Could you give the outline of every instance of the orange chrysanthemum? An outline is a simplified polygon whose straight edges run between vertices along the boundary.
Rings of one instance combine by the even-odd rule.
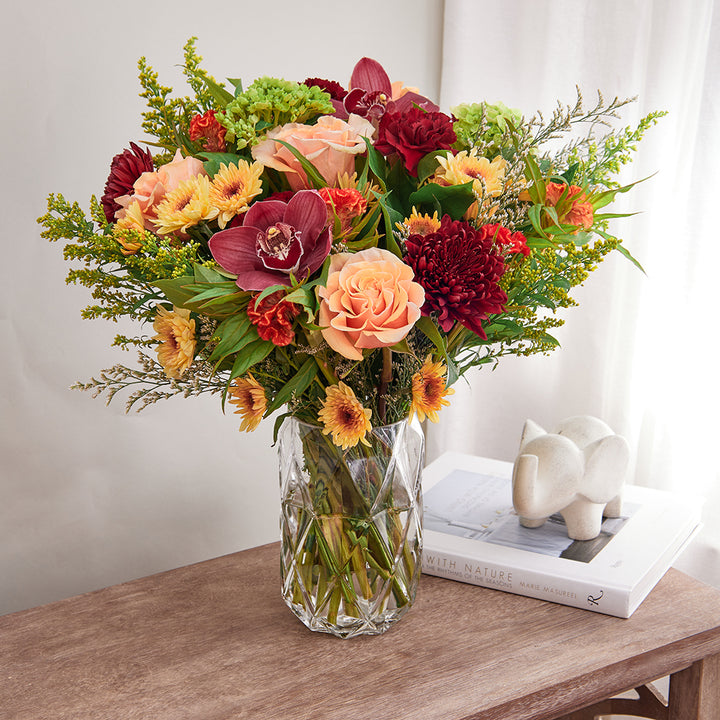
[[[236,378],[228,391],[228,401],[239,408],[233,412],[242,416],[242,420],[239,430],[248,432],[256,429],[262,419],[267,407],[267,400],[263,386],[249,373],[245,378]]]
[[[137,201],[133,201],[128,207],[123,217],[117,220],[113,234],[118,243],[121,245],[121,251],[124,256],[128,256],[136,254],[141,248],[143,244],[139,241],[144,232],[144,217],[140,205]]]
[[[156,223],[159,234],[167,234],[180,231],[185,232],[188,228],[196,225],[205,220],[211,220],[218,216],[219,210],[211,205],[210,198],[210,182],[207,176],[197,175],[183,182],[174,190],[166,195],[164,199],[157,208],[157,216]]]
[[[439,230],[441,226],[441,221],[439,220],[437,211],[431,216],[428,214],[419,214],[416,208],[413,207],[411,215],[401,223],[397,223],[399,229],[407,231],[408,236],[414,234],[424,236]]]
[[[196,343],[195,332],[195,321],[190,318],[190,310],[173,308],[172,312],[161,306],[157,306],[157,316],[152,326],[157,334],[153,339],[161,341],[161,345],[157,348],[158,360],[163,367],[167,376],[171,378],[179,378],[193,362]]]
[[[218,210],[218,225],[222,230],[232,218],[247,211],[250,201],[262,191],[262,183],[260,177],[264,168],[262,164],[255,162],[251,164],[241,159],[238,163],[229,165],[221,164],[220,169],[214,177],[210,189],[210,204]]]
[[[327,388],[322,410],[318,414],[319,419],[324,425],[323,433],[332,435],[333,442],[344,450],[355,446],[360,442],[368,446],[369,444],[365,438],[366,433],[372,430],[370,419],[372,413],[370,409],[365,409],[356,397],[352,389],[341,381],[338,385],[334,385]]]
[[[416,412],[421,423],[427,418],[434,423],[438,422],[438,413],[441,408],[450,404],[445,398],[448,395],[454,394],[454,390],[446,387],[446,382],[445,378],[447,371],[446,367],[440,362],[433,362],[431,356],[428,356],[419,371],[412,376],[412,400],[410,412],[410,419]]]

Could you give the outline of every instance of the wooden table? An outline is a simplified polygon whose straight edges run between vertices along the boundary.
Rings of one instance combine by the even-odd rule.
[[[279,548],[273,544],[141,579],[0,618],[0,719],[5,720],[201,719],[296,720],[545,720],[569,713],[572,720],[592,717],[576,710],[659,677],[672,674],[670,708],[664,708],[643,690],[646,706],[656,704],[655,716],[676,720],[720,718],[720,593],[671,569],[629,621],[423,575],[416,605],[392,630],[382,636],[342,640],[308,631],[282,603],[279,588]],[[598,710],[620,709],[604,703]]]

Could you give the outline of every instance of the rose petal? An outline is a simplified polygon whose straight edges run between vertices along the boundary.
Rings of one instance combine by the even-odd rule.
[[[323,303],[320,305],[318,322],[320,326],[323,337],[331,348],[345,357],[352,360],[362,360],[363,357],[361,352],[355,348],[345,333],[334,329],[330,325],[330,317]]]

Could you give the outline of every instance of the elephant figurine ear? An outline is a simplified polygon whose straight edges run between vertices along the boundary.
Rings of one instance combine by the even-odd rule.
[[[528,443],[537,438],[547,434],[543,428],[533,421],[528,418],[525,422],[520,442],[520,451],[522,452],[523,449]]]
[[[630,454],[629,445],[623,436],[611,435],[588,445],[585,449],[585,487],[588,491],[583,494],[592,502],[606,502],[608,496],[613,494],[623,486],[629,462]],[[609,489],[616,488],[615,492]]]

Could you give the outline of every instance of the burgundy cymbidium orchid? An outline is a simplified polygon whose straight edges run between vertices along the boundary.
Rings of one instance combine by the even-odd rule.
[[[351,113],[365,117],[372,121],[378,120],[386,111],[403,112],[416,105],[425,110],[435,112],[440,109],[426,97],[405,88],[401,90],[395,89],[382,65],[375,60],[365,57],[356,64],[351,77],[349,93],[341,100],[332,99],[336,110],[335,116],[346,120]]]
[[[216,233],[209,241],[209,248],[214,258],[223,269],[237,275],[236,283],[242,289],[248,291],[260,291],[273,285],[290,285],[290,274],[301,281],[318,270],[329,253],[332,243],[331,231],[326,227],[327,213],[326,203],[316,190],[303,190],[294,194],[287,203],[280,200],[267,200],[254,203],[245,215],[243,225]]]

